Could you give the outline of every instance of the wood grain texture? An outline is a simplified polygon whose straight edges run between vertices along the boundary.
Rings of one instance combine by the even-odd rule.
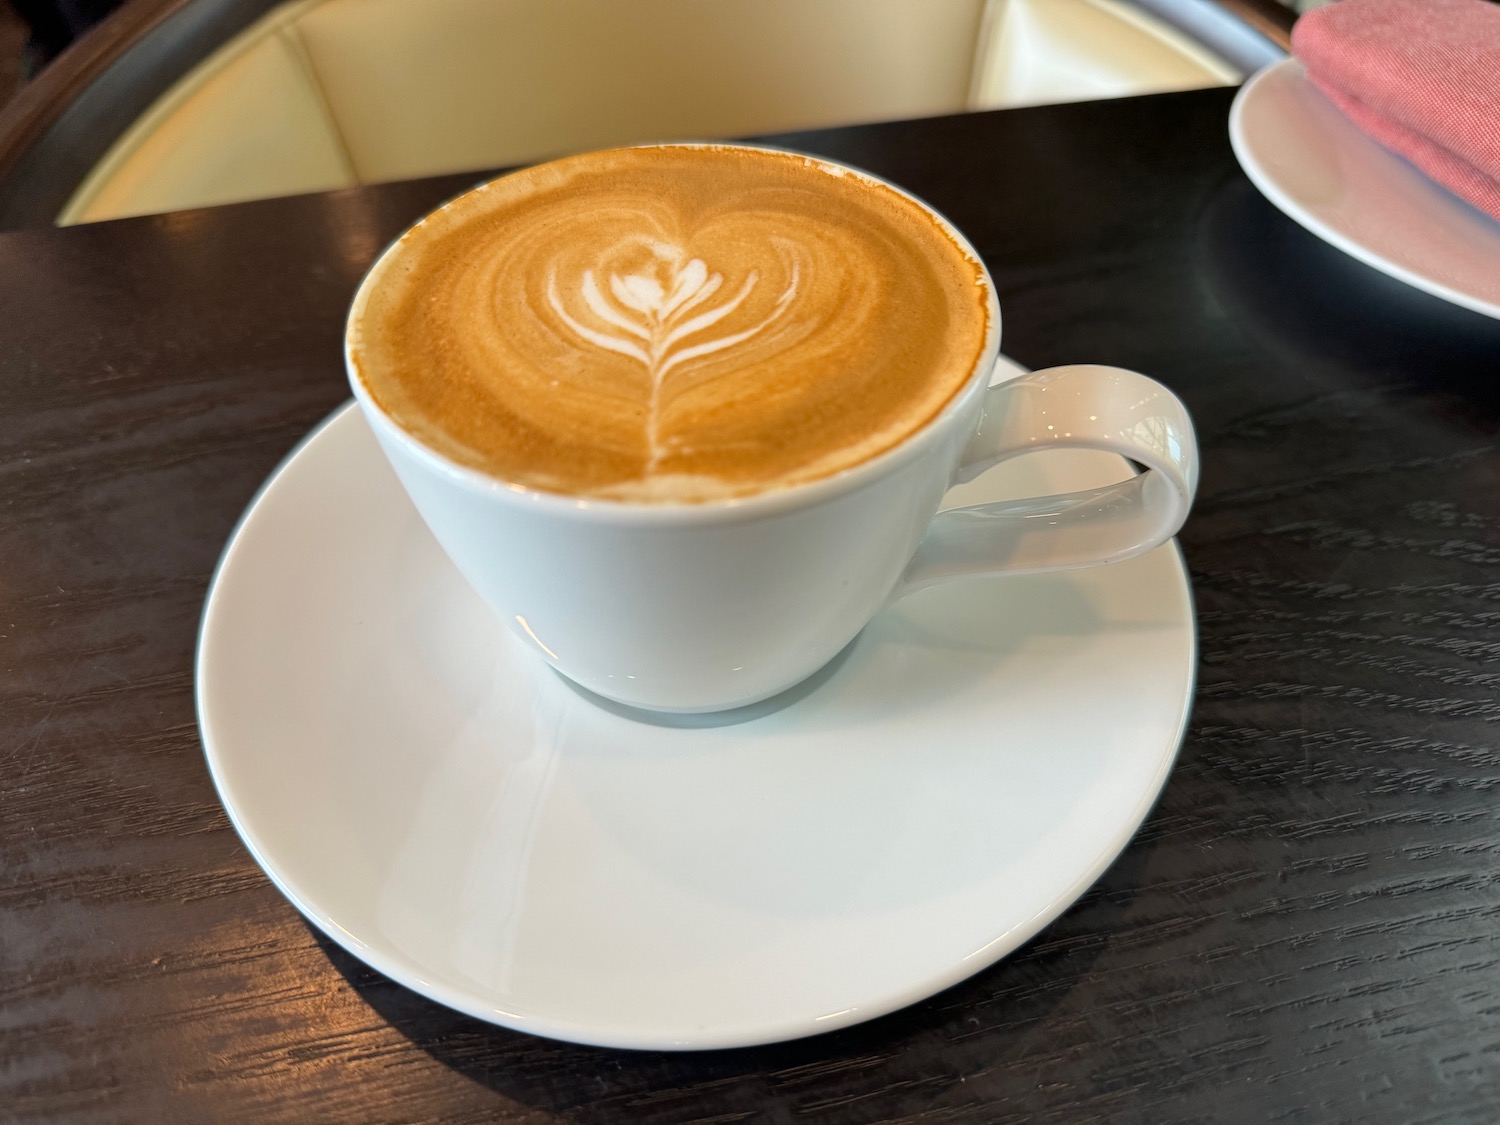
[[[1305,234],[1260,199],[1234,165],[1225,134],[1230,92],[1212,91],[807,134],[786,142],[869,167],[926,197],[969,234],[996,273],[1010,354],[1030,365],[1087,360],[1140,367],[1174,386],[1193,409],[1206,459],[1199,506],[1182,537],[1202,623],[1198,699],[1177,769],[1138,838],[1077,905],[1013,957],[933,999],[872,1023],[797,1044],[692,1055],[605,1051],[537,1040],[451,1013],[384,979],[314,933],[259,872],[221,814],[204,766],[193,715],[191,662],[200,605],[219,549],[259,484],[304,431],[345,398],[338,350],[342,313],[362,270],[390,236],[463,183],[457,178],[0,238],[0,1086],[0,1118],[19,1121],[474,1121],[1491,1122],[1500,1119],[1500,379],[1500,325],[1384,279]]]

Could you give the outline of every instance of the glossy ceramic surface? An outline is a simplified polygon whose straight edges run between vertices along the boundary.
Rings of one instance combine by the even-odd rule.
[[[1372,267],[1424,291],[1486,315],[1500,318],[1500,224],[1427,178],[1420,171],[1364,134],[1312,85],[1299,62],[1288,59],[1260,71],[1241,90],[1231,111],[1230,134],[1235,153],[1246,174],[1273,204],[1321,238]]]
[[[692,503],[614,501],[540,491],[461,464],[414,435],[377,403],[359,370],[368,311],[389,270],[401,270],[406,239],[392,245],[367,273],[352,303],[346,334],[346,364],[355,401],[426,525],[476,592],[519,641],[580,686],[616,702],[661,712],[704,713],[755,704],[797,685],[837,655],[892,598],[962,575],[1067,569],[1120,561],[1152,549],[1176,534],[1189,510],[1199,474],[1196,441],[1186,409],[1171,391],[1142,374],[1099,365],[1074,365],[995,380],[1002,317],[991,278],[962,232],[905,189],[849,166],[825,161],[827,169],[902,195],[980,271],[978,299],[987,305],[982,344],[964,381],[935,416],[889,449],[827,476],[750,495]],[[1097,490],[1083,495],[1041,495],[933,521],[952,485],[1002,460],[1045,447],[1087,448],[1129,458],[1145,469],[1138,475],[1125,468]],[[428,216],[407,237],[420,240]]]
[[[898,1009],[973,974],[1018,947],[1076,899],[1124,848],[1164,784],[1185,724],[1194,670],[1194,629],[1186,574],[1174,544],[1115,566],[1058,574],[965,580],[915,595],[880,615],[812,681],[755,707],[712,717],[652,717],[592,698],[549,669],[495,622],[425,529],[356,409],[347,407],[314,433],[267,483],[225,552],[205,612],[197,669],[199,715],[208,761],[223,802],[250,851],[285,894],[326,934],[383,973],[439,1002],[501,1025],[573,1041],[638,1048],[720,1048],[817,1034]],[[1117,457],[1059,449],[1011,462],[958,491],[950,503],[1097,486],[1121,475]]]

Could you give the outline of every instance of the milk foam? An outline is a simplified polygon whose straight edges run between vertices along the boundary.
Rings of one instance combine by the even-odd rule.
[[[770,311],[747,327],[726,332],[721,323],[743,305],[761,280],[757,270],[750,271],[736,292],[715,301],[724,284],[724,275],[710,270],[701,258],[690,258],[682,247],[666,241],[645,238],[641,244],[651,255],[641,272],[609,275],[606,296],[592,268],[584,270],[580,280],[566,290],[576,308],[580,297],[583,306],[603,327],[592,326],[570,313],[555,269],[548,274],[547,301],[558,317],[586,343],[633,358],[644,367],[651,384],[646,429],[648,455],[644,476],[654,477],[667,452],[661,430],[662,391],[668,373],[681,364],[744,344],[776,323],[796,298],[800,271],[794,259],[790,278]],[[604,256],[618,257],[616,247]]]
[[[665,146],[592,154],[517,173],[462,197],[409,232],[374,270],[356,305],[350,351],[360,378],[382,409],[420,440],[454,460],[524,486],[562,493],[646,502],[686,502],[747,495],[826,476],[889,449],[932,418],[967,380],[985,343],[990,305],[981,268],[921,208],[895,191],[793,155],[742,149]]]

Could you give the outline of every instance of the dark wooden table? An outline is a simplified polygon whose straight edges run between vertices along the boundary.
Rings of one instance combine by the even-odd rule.
[[[1196,415],[1206,466],[1197,509],[1182,537],[1202,624],[1198,699],[1176,771],[1137,840],[1074,908],[1010,959],[915,1007],[850,1030],[785,1045],[694,1055],[618,1052],[543,1041],[454,1014],[378,976],[312,930],[261,874],[228,825],[206,773],[194,718],[191,658],[209,573],[240,511],[283,454],[345,395],[339,347],[343,310],[365,265],[401,227],[472,178],[454,178],[0,238],[0,1120],[802,1120],[1478,1122],[1500,1119],[1500,324],[1390,281],[1307,235],[1260,198],[1233,163],[1225,130],[1231,92],[1211,91],[804,134],[788,142],[870,168],[930,199],[972,237],[994,271],[1006,313],[1005,350],[1027,365],[1093,360],[1144,369],[1176,388]]]

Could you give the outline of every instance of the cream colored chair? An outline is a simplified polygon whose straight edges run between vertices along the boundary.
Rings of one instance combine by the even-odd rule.
[[[655,139],[747,136],[866,121],[1235,83],[1244,71],[1136,3],[1120,0],[295,0],[277,7],[216,51],[161,96],[114,144],[72,195],[57,222],[73,223],[533,161],[571,151]]]

